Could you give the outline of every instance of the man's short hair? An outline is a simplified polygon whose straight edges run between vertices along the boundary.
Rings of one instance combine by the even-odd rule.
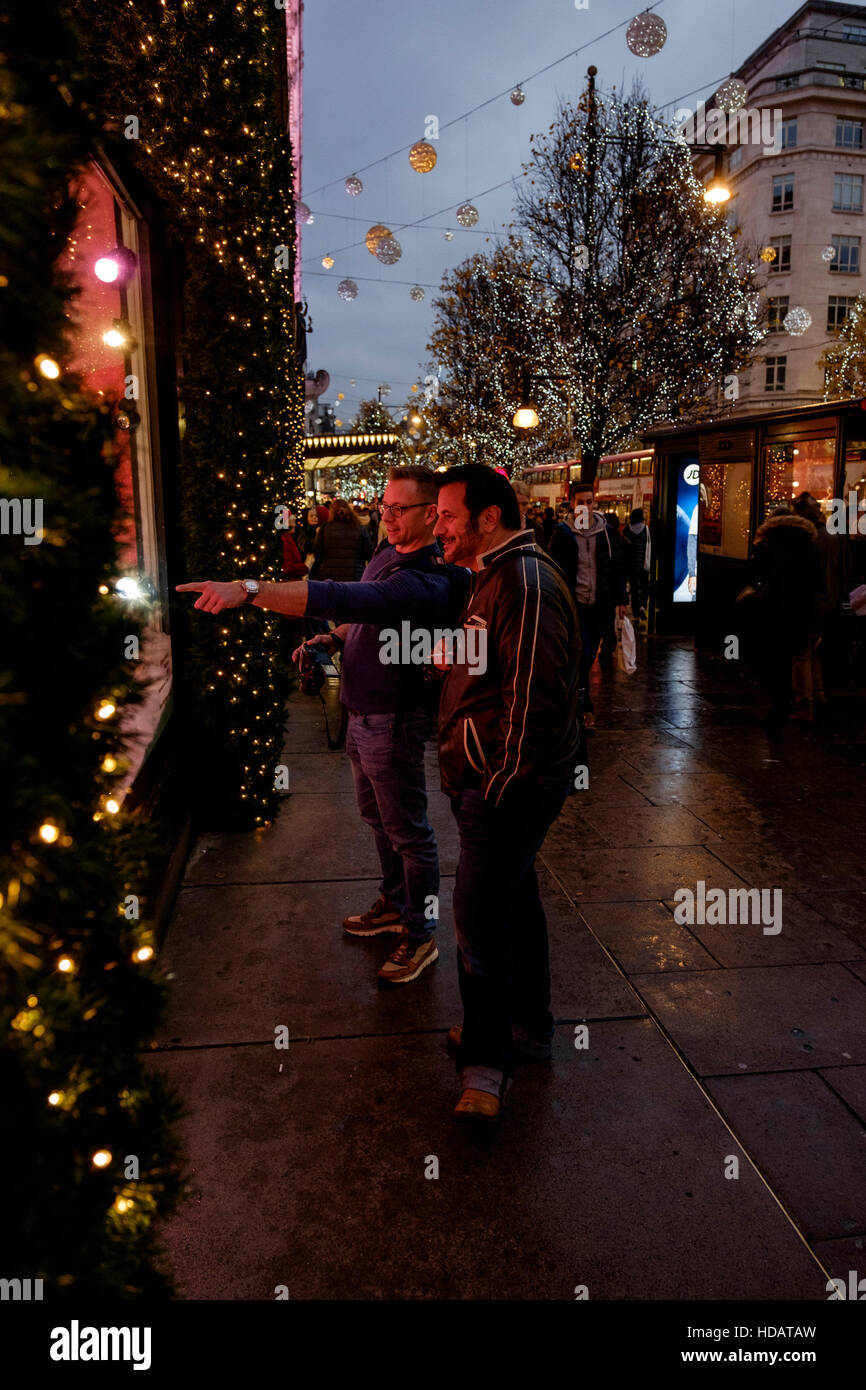
[[[462,483],[465,489],[465,504],[474,523],[481,512],[491,505],[499,508],[501,525],[510,530],[521,530],[521,518],[516,495],[510,482],[504,475],[483,464],[468,464],[451,468],[439,478],[440,486]]]
[[[389,468],[388,481],[395,482],[409,481],[414,484],[418,492],[420,499],[431,504],[435,504],[438,491],[439,481],[435,471],[423,465],[404,466],[393,465]]]
[[[591,482],[579,480],[571,483],[569,490],[569,498],[572,500],[577,493],[591,492],[595,497],[598,492],[597,478]]]

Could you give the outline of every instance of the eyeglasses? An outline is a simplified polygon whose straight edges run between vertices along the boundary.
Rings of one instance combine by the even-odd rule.
[[[383,517],[389,514],[399,519],[406,510],[418,507],[426,507],[433,504],[425,502],[416,504],[398,505],[382,504],[381,510]]]

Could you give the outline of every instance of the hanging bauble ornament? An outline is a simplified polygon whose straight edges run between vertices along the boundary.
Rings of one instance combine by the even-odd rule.
[[[350,378],[349,384],[354,387],[356,384],[356,379],[352,378],[351,380]]]
[[[363,190],[363,182],[356,176],[350,176],[345,181],[345,189],[348,194],[353,197],[359,196]]]
[[[426,141],[418,141],[411,148],[409,152],[409,163],[415,171],[423,174],[431,171],[437,163],[437,154],[435,148]]]
[[[308,206],[304,202],[299,202],[296,206],[296,215],[298,222],[302,225],[306,224],[312,221],[312,215]]]
[[[520,85],[518,84],[512,91],[510,94],[511,103],[516,106],[522,105],[525,100],[525,94]]]
[[[646,58],[654,55],[661,51],[667,39],[667,30],[664,19],[646,10],[634,18],[628,26],[626,39],[629,49],[637,56]]]
[[[423,287],[416,285],[410,289],[410,298],[414,301],[418,302],[424,300],[425,296],[425,291]],[[417,390],[417,387],[413,387],[413,390]]]
[[[794,336],[802,336],[811,327],[812,317],[809,311],[803,307],[797,306],[788,311],[783,321],[783,327],[785,331]]]
[[[583,155],[577,151],[569,160],[569,166],[572,171],[580,173],[585,169],[585,161]]]
[[[365,238],[365,244],[372,255],[376,255],[378,243],[382,238],[391,237],[390,229],[382,224],[375,224],[369,228]]]
[[[322,258],[322,266],[328,270],[332,268],[334,264],[334,258],[328,254]]]
[[[721,84],[715,94],[715,102],[718,109],[727,114],[740,110],[745,104],[748,99],[748,89],[744,83],[737,78],[731,77]]]
[[[387,227],[381,222],[375,222],[374,227],[371,227],[363,241],[367,243],[367,249],[371,256],[375,256],[375,250],[381,241],[382,236],[391,236],[391,228]]]
[[[772,263],[776,258],[777,254],[776,249],[771,246],[765,246],[760,253],[761,260],[768,264]]]
[[[375,253],[377,260],[386,265],[393,265],[399,260],[402,254],[402,249],[399,243],[394,237],[390,236],[380,238],[377,244]]]
[[[419,388],[418,384],[413,384],[411,387],[411,392],[413,393],[417,393],[419,389]]]
[[[340,298],[346,301],[353,300],[357,297],[358,291],[357,283],[350,279],[345,279],[337,286],[337,292]]]
[[[448,241],[453,240],[454,233],[450,230],[446,230],[444,234],[444,238]]]
[[[834,260],[837,254],[836,247],[828,244],[822,251],[820,256],[825,263],[828,263]]]
[[[477,209],[470,203],[465,203],[458,208],[456,212],[456,218],[458,222],[462,227],[467,228],[473,227],[477,224],[479,217]]]

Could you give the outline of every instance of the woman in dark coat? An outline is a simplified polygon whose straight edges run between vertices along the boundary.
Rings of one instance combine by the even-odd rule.
[[[319,530],[314,549],[314,560],[310,572],[310,579],[329,579],[343,582],[360,580],[366,565],[372,555],[373,549],[368,529],[360,525],[348,502],[339,498],[332,503],[331,518]]]
[[[747,600],[753,616],[753,633],[759,645],[760,662],[771,702],[766,721],[769,732],[778,734],[790,718],[792,698],[792,667],[794,656],[807,642],[816,624],[821,586],[815,525],[785,509],[778,509],[757,529],[751,569],[751,581],[755,591]]]

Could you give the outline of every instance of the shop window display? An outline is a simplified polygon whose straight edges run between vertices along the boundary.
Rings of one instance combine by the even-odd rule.
[[[118,534],[119,578],[112,602],[147,605],[146,626],[135,671],[143,686],[143,700],[126,712],[127,765],[118,790],[122,796],[135,778],[171,711],[172,674],[162,521],[151,425],[152,400],[148,386],[152,372],[141,262],[140,224],[98,166],[91,162],[80,183],[78,217],[59,266],[71,275],[78,291],[70,306],[72,369],[80,375],[86,388],[112,407],[116,421],[113,462],[122,519]]]

